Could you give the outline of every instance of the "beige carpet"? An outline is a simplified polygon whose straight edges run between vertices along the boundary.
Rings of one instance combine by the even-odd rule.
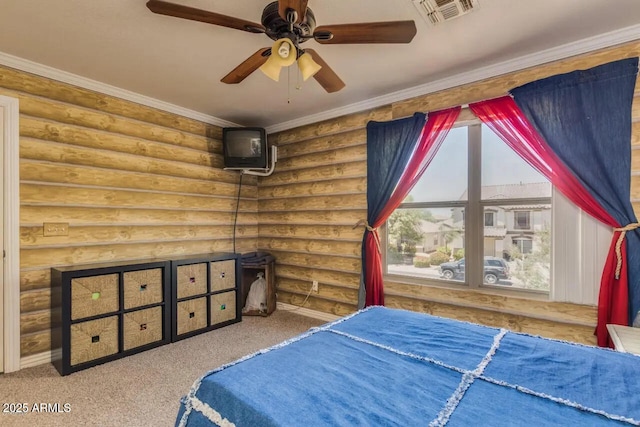
[[[293,312],[278,310],[268,317],[244,317],[242,322],[95,367],[66,376],[62,378],[51,364],[26,369],[12,374],[0,375],[0,401],[3,405],[13,403],[27,403],[30,412],[22,415],[0,412],[0,426],[146,426],[174,426],[181,396],[186,394],[195,380],[207,371],[260,349],[268,347],[323,323],[318,320],[298,315]],[[62,410],[67,403],[71,410],[66,413],[31,413],[34,403],[58,404]]]

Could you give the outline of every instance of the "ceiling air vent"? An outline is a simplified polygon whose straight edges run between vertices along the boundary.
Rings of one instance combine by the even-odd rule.
[[[427,23],[434,25],[438,24],[447,20],[453,19],[466,14],[479,7],[478,0],[412,0],[414,5]]]

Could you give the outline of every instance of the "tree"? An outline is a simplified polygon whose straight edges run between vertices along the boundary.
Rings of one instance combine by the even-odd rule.
[[[424,218],[424,212],[413,209],[397,209],[388,219],[389,244],[395,244],[398,252],[411,254],[415,253],[416,245],[423,237],[423,233],[420,227],[420,223]]]
[[[530,289],[535,289],[548,290],[550,282],[550,267],[551,231],[549,226],[545,225],[543,229],[535,233],[534,238],[534,250],[528,254],[522,254],[515,246],[510,250],[510,254],[519,268],[512,274],[523,283],[525,288]]]
[[[441,234],[445,243],[445,251],[449,252],[448,251],[448,244],[457,238],[462,234],[462,230],[451,228],[449,226],[445,226],[445,224],[441,224],[439,228]]]

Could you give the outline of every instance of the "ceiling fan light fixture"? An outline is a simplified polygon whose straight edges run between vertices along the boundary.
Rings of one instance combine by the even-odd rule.
[[[297,62],[303,78],[303,81],[305,81],[316,74],[322,68],[313,58],[310,54],[305,52],[299,57]]]
[[[296,60],[297,49],[291,40],[287,38],[283,38],[275,41],[271,49],[271,54],[265,63],[259,68],[263,73],[274,81],[279,81],[280,72],[282,67],[286,67],[292,65]]]

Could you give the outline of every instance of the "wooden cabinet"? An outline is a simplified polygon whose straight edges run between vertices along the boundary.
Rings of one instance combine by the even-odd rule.
[[[191,255],[171,260],[172,304],[174,308],[172,319],[172,342],[210,330],[241,321],[241,313],[239,284],[240,272],[239,258],[236,253],[220,254]]]
[[[52,349],[61,348],[61,358],[53,362],[57,369],[63,375],[168,343],[171,337],[170,322],[171,304],[170,261],[162,260],[150,262],[135,262],[88,265],[51,269],[52,289],[60,293],[61,311],[54,311],[56,318],[52,319],[52,324],[60,326],[60,331],[52,331]]]
[[[275,261],[271,261],[260,266],[242,266],[241,290],[242,296],[241,300],[244,308],[246,305],[247,298],[252,284],[258,277],[258,273],[262,273],[266,283],[266,307],[262,310],[250,310],[241,312],[245,316],[252,316],[256,315],[263,316],[269,316],[276,308],[275,270]]]

